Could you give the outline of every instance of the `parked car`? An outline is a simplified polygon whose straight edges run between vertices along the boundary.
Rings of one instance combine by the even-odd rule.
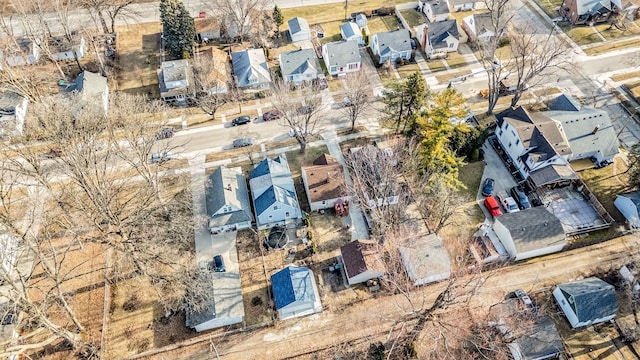
[[[510,192],[512,196],[516,201],[521,209],[526,209],[531,208],[531,204],[527,196],[523,190],[520,186],[515,186],[511,188]]]
[[[232,126],[236,126],[250,123],[251,120],[249,116],[241,116],[232,120]]]
[[[240,138],[233,141],[233,148],[239,148],[253,145],[254,144],[254,140],[251,138]]]
[[[48,152],[44,154],[44,157],[49,159],[56,158],[60,157],[62,154],[62,150],[58,147],[51,147]]]
[[[501,216],[502,214],[502,210],[501,212],[500,207],[497,201],[494,197],[494,196],[489,195],[491,196],[486,197],[484,201],[484,204],[487,209],[493,217]]]
[[[224,263],[224,261],[221,255],[217,255],[213,257],[213,270],[216,272],[225,272],[226,270]]]
[[[270,121],[280,119],[283,115],[283,114],[280,110],[274,109],[275,110],[268,111],[263,114],[263,120],[266,121]]]
[[[533,303],[531,299],[524,290],[520,289],[518,289],[514,291],[515,296],[528,308],[533,308]]]
[[[482,193],[483,196],[489,196],[492,194],[494,186],[495,181],[491,178],[486,178],[483,184]]]
[[[169,152],[163,151],[164,152],[160,152],[151,154],[151,157],[149,163],[151,164],[158,163],[160,164],[173,159],[174,155],[173,154]]]
[[[174,129],[169,127],[164,127],[156,134],[156,138],[157,140],[161,140],[170,138],[174,136]]]
[[[501,191],[497,193],[496,197],[507,213],[511,213],[520,211],[520,210],[515,200],[504,192],[502,191]]]

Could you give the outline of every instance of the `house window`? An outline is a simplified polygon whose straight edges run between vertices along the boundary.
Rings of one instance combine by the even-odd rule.
[[[333,73],[337,71],[337,66],[331,66],[330,68],[330,72]]]
[[[352,63],[348,65],[349,70],[353,70],[358,69],[358,64],[356,63]]]
[[[499,135],[500,137],[503,133],[503,130],[501,129],[500,128]]]
[[[455,44],[456,43],[450,43],[449,46],[449,48],[454,48]]]
[[[517,139],[515,144],[518,145],[519,145],[520,141],[521,140]]]
[[[278,210],[278,206],[277,205],[273,207],[273,210]]]
[[[516,134],[512,129],[511,131],[512,135],[515,136],[516,136]]]
[[[508,145],[509,149],[512,145],[511,141]]]
[[[289,211],[288,213],[287,211],[285,214],[285,217],[289,217],[290,215]]]
[[[324,201],[323,199],[322,204],[325,205],[326,203],[325,199]]]

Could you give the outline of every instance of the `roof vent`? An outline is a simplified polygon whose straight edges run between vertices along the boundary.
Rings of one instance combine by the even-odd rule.
[[[598,131],[600,127],[599,123],[598,125],[596,125],[592,132],[592,134],[596,134]]]

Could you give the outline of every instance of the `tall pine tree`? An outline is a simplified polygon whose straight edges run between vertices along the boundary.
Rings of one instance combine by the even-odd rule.
[[[280,32],[280,27],[282,26],[284,22],[284,18],[282,14],[281,9],[276,5],[273,10],[272,15],[273,20],[276,25],[278,36]]]
[[[166,49],[170,52],[171,57],[180,59],[191,58],[193,55],[193,46],[196,34],[194,21],[186,9],[181,0],[161,0],[160,5],[160,15],[163,26],[163,30]]]

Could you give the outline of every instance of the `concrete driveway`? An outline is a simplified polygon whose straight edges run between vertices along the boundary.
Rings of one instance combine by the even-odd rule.
[[[494,149],[490,144],[491,137],[483,144],[482,148],[484,152],[484,158],[486,165],[484,169],[481,183],[477,195],[478,202],[487,219],[492,221],[492,218],[482,202],[483,202],[485,197],[482,194],[482,186],[486,178],[492,178],[495,180],[493,194],[495,194],[500,191],[504,191],[508,193],[511,187],[518,185],[510,172]]]

